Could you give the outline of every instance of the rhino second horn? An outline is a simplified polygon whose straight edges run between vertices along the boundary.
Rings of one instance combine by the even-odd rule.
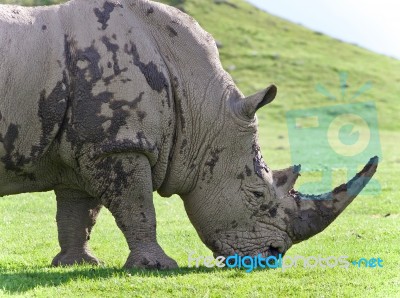
[[[301,165],[295,165],[288,168],[279,170],[273,170],[272,172],[275,190],[278,198],[280,198],[286,196],[289,191],[294,188],[294,185],[297,179],[300,175]]]
[[[238,102],[238,109],[240,114],[246,118],[253,119],[257,110],[273,101],[276,96],[277,92],[277,87],[272,84],[271,85],[255,94],[249,96],[243,99]]]
[[[293,242],[296,243],[305,240],[322,231],[347,207],[360,192],[369,181],[376,171],[379,157],[375,156],[366,164],[364,168],[349,181],[337,187],[331,192],[319,195],[309,195],[300,193],[293,190],[289,193],[295,202],[296,209],[292,215],[292,232],[294,237]]]

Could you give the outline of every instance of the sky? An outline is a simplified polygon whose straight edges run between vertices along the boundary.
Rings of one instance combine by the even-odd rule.
[[[287,0],[247,0],[247,1],[264,10],[272,14],[302,25],[308,28],[347,42],[356,44],[372,51],[400,59],[400,0]]]

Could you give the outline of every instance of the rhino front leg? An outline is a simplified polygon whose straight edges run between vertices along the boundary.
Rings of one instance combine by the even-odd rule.
[[[176,262],[165,254],[163,250],[157,242],[156,235],[156,222],[155,211],[153,203],[153,196],[151,167],[147,158],[141,154],[119,154],[114,156],[109,156],[102,159],[95,165],[96,173],[91,179],[93,184],[97,183],[97,188],[102,190],[101,196],[103,204],[108,208],[114,217],[118,226],[124,234],[130,250],[130,254],[124,266],[126,268],[167,269],[177,268],[178,266]]]
[[[88,248],[88,242],[92,228],[95,223],[101,207],[100,200],[91,197],[84,192],[63,188],[55,190],[57,201],[57,213],[56,217],[58,229],[58,237],[61,251],[52,261],[53,266],[80,264],[84,263],[99,264],[99,260],[91,254]]]

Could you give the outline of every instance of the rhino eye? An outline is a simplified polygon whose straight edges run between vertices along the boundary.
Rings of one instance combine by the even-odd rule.
[[[256,198],[260,198],[264,196],[263,192],[255,191],[252,192],[253,194]]]

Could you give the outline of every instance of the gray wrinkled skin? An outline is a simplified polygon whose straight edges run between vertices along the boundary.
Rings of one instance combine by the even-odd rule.
[[[256,110],[272,101],[277,93],[274,85],[246,99],[221,66],[214,40],[190,17],[174,8],[146,0],[96,1],[74,0],[59,6],[32,8],[0,5],[0,196],[25,192],[55,190],[57,201],[57,221],[61,251],[53,260],[53,266],[86,262],[99,264],[88,248],[90,233],[102,205],[110,210],[126,239],[131,252],[124,267],[175,268],[177,263],[166,255],[156,241],[156,225],[152,194],[156,190],[163,196],[178,194],[182,197],[187,213],[203,242],[217,255],[241,254],[246,255],[285,253],[291,245],[311,237],[329,225],[362,189],[376,170],[378,158],[373,158],[356,177],[329,193],[314,197],[298,193],[292,189],[301,169],[297,166],[274,172],[264,163],[258,143]]]

